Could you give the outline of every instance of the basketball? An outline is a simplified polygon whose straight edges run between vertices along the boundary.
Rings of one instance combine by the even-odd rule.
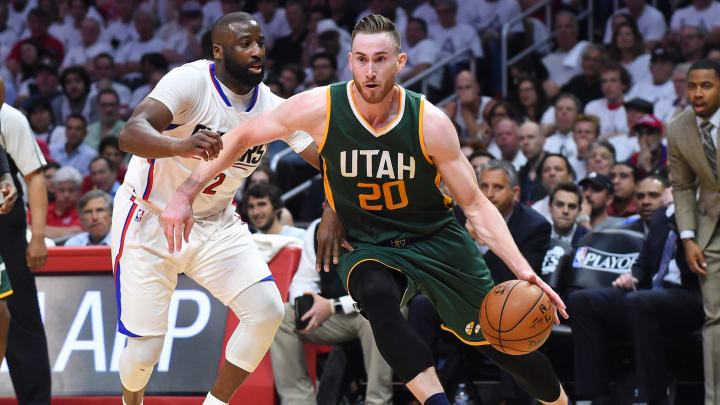
[[[539,348],[545,341],[551,332],[554,321],[554,307],[549,298],[539,286],[522,280],[509,280],[496,286],[490,291],[482,302],[480,314],[480,325],[484,336],[491,345],[496,349],[507,354],[518,355],[529,353]]]

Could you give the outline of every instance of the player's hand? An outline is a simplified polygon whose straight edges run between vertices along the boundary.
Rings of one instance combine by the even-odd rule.
[[[43,235],[36,236],[34,234],[27,247],[26,252],[26,258],[28,265],[31,270],[35,270],[41,268],[46,264],[47,260],[47,248],[45,244],[44,237]]]
[[[530,270],[517,276],[520,279],[535,284],[543,290],[550,299],[555,309],[555,323],[559,325],[560,321],[558,315],[558,311],[564,319],[570,318],[566,311],[566,306],[558,294],[538,276],[535,272],[530,269]]]
[[[320,272],[322,270],[329,273],[331,258],[333,264],[338,264],[340,253],[340,246],[348,250],[354,250],[347,240],[345,230],[334,211],[326,203],[321,220],[318,226],[317,238],[318,240],[318,246],[316,256],[316,271]]]
[[[3,178],[0,182],[0,192],[2,193],[4,201],[0,207],[0,214],[5,214],[9,213],[12,209],[17,199],[18,195],[17,190],[14,185],[11,179],[7,179]]]
[[[186,243],[189,242],[189,237],[190,231],[194,223],[193,213],[190,201],[176,192],[172,199],[163,212],[161,216],[161,220],[166,238],[168,242],[168,248],[170,255],[175,251],[179,252],[181,250],[183,237]]]
[[[305,295],[312,295],[314,300],[312,307],[300,319],[304,321],[309,319],[308,325],[300,332],[304,334],[309,334],[320,326],[329,318],[332,316],[332,301],[321,296],[313,292],[306,292]]]
[[[623,289],[630,290],[634,289],[639,280],[632,276],[630,272],[619,275],[616,280],[612,282],[612,286]]]
[[[184,157],[199,157],[206,161],[217,158],[220,152],[223,148],[223,143],[220,135],[210,131],[201,129],[190,137],[178,141],[177,149],[178,148],[176,155]]]
[[[702,251],[697,244],[693,239],[683,239],[683,245],[685,252],[686,260],[691,270],[692,271],[697,274],[703,276],[707,275],[706,269],[707,265],[704,259]]]

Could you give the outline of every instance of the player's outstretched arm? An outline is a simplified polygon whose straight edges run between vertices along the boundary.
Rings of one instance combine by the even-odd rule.
[[[517,278],[534,283],[543,289],[563,316],[567,318],[564,304],[560,298],[534,271],[520,252],[511,235],[504,219],[497,209],[480,191],[474,170],[461,151],[457,134],[448,117],[440,110],[429,102],[425,102],[423,121],[423,131],[426,149],[448,187],[454,199],[463,210],[468,220],[476,232],[480,241],[487,246],[504,261]]]
[[[324,133],[326,94],[325,88],[318,88],[293,96],[274,109],[265,112],[229,131],[223,135],[224,147],[216,159],[200,163],[180,186],[165,209],[161,218],[169,247],[169,251],[180,250],[183,238],[187,241],[193,222],[191,206],[195,198],[211,179],[224,170],[232,165],[235,160],[250,147],[283,138],[297,130],[306,131],[312,136],[316,144],[319,144]]]
[[[137,107],[119,135],[119,145],[122,150],[146,158],[161,158],[174,156],[191,157],[198,156],[206,160],[216,158],[222,148],[222,141],[219,134],[203,130],[185,139],[178,139],[160,134],[172,123],[173,116],[170,110],[160,101],[150,98],[146,98]]]

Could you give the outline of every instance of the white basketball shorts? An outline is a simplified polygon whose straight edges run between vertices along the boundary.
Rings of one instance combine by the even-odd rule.
[[[209,218],[196,220],[189,237],[189,243],[183,242],[181,251],[170,254],[158,213],[142,207],[125,187],[119,187],[114,200],[112,235],[112,254],[119,325],[120,332],[133,337],[162,335],[167,332],[168,312],[171,298],[176,286],[178,274],[185,273],[227,306],[242,291],[254,283],[265,280],[272,280],[270,270],[260,254],[247,227],[234,213],[232,205],[222,213]]]

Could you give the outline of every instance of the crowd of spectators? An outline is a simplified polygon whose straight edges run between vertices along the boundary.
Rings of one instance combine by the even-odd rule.
[[[502,26],[538,2],[534,0],[245,0],[0,0],[0,74],[6,86],[6,108],[22,111],[48,163],[43,170],[48,186],[47,237],[67,246],[108,245],[113,196],[123,181],[129,156],[119,148],[117,136],[131,113],[167,71],[188,61],[213,57],[209,29],[220,15],[239,10],[252,12],[266,37],[266,84],[282,98],[340,80],[352,79],[347,56],[354,22],[374,12],[392,18],[403,37],[403,51],[408,54],[407,67],[398,76],[399,83],[422,79],[409,88],[426,90],[431,102],[454,96],[441,106],[456,126],[462,149],[475,169],[481,190],[505,217],[518,246],[539,273],[558,249],[570,256],[584,235],[616,228],[638,233],[644,239],[653,228],[664,229],[672,210],[665,129],[672,119],[689,108],[687,76],[691,64],[701,59],[720,60],[720,3],[714,0],[666,1],[655,7],[645,0],[624,0],[624,7],[614,11],[607,1],[593,0],[595,29],[587,32],[588,21],[576,17],[589,6],[586,0],[554,0],[549,16],[544,9],[510,24],[507,38],[511,53],[536,44],[535,51],[508,68],[508,94],[502,95],[500,53]],[[318,208],[289,210],[281,205],[279,184],[288,189],[283,175],[264,167],[254,174],[239,196],[239,211],[257,232],[305,238],[303,229],[292,227],[293,220],[305,225],[317,217]],[[580,366],[575,371],[579,400],[608,397],[605,375],[583,386],[588,376]],[[386,400],[384,379],[388,374],[366,356],[366,370],[373,370],[367,393]],[[501,261],[478,243],[497,283],[513,277]],[[409,317],[423,331],[432,308],[416,298]],[[642,288],[648,287],[658,264],[642,256]],[[316,303],[326,291],[325,279],[312,281]],[[330,302],[343,297],[347,315],[357,315],[341,293],[332,289]],[[444,68],[423,74],[432,64],[456,54]],[[683,280],[671,271],[672,277],[659,281],[686,288]],[[615,306],[634,305],[632,299],[613,296]],[[613,288],[624,291],[635,285],[622,278]],[[315,333],[316,340],[331,343],[342,338]],[[587,315],[572,328],[590,327],[592,315]],[[295,319],[286,319],[285,341]],[[365,327],[360,317],[353,317],[354,328]],[[583,299],[570,301],[582,312]],[[325,313],[313,330],[332,316]],[[637,355],[639,369],[648,360]],[[684,263],[673,264],[685,275]],[[630,334],[627,323],[617,327]],[[363,349],[377,350],[364,341]],[[306,198],[319,207],[313,195]]]

